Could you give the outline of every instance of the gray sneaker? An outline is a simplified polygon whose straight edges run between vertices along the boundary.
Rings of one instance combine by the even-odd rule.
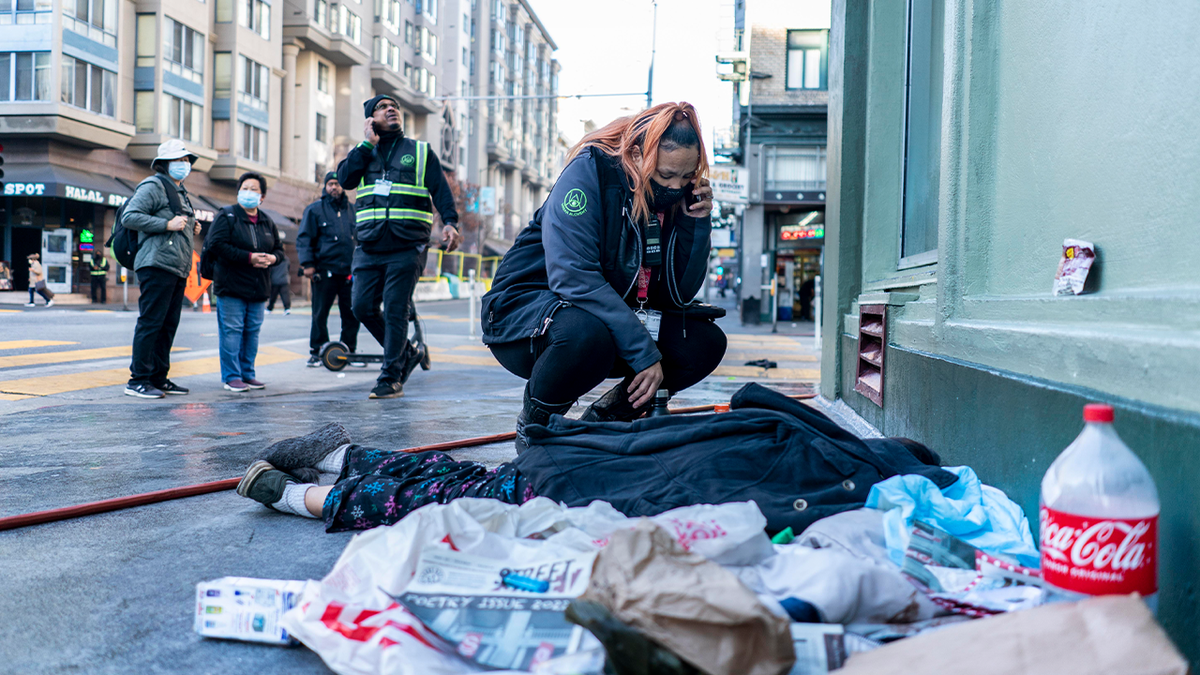
[[[285,488],[290,484],[299,484],[298,480],[284,472],[276,469],[266,461],[258,460],[250,466],[236,488],[237,494],[256,501],[268,507],[282,500]]]

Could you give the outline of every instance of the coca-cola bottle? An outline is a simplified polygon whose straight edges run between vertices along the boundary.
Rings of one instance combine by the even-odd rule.
[[[1100,404],[1087,404],[1084,409],[1085,428],[1051,465],[1042,481],[1040,514],[1041,564],[1044,580],[1056,591],[1071,598],[1139,592],[1153,610],[1157,606],[1157,523],[1160,506],[1154,482],[1147,468],[1122,441],[1113,427],[1113,407]]]

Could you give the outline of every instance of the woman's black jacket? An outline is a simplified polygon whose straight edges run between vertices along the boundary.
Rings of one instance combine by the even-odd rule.
[[[250,257],[252,253],[267,253],[275,255],[277,259],[283,256],[282,239],[277,228],[265,211],[258,209],[257,223],[252,223],[244,209],[236,204],[219,210],[206,239],[206,246],[215,257],[214,292],[217,296],[239,298],[249,302],[268,301],[271,289],[271,269],[253,267]]]

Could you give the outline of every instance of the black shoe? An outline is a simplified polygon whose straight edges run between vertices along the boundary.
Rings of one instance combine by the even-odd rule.
[[[524,452],[529,446],[529,441],[525,431],[526,424],[546,425],[554,414],[565,415],[574,406],[574,401],[563,404],[547,404],[530,396],[528,384],[525,389],[523,407],[517,419],[516,428],[515,448],[518,454]]]
[[[598,400],[588,407],[580,417],[580,421],[599,422],[611,422],[615,421],[628,422],[638,419],[651,407],[652,403],[645,404],[640,408],[634,408],[629,400],[627,388],[630,382],[623,380],[604,394]]]
[[[160,399],[165,397],[163,392],[146,383],[140,383],[138,384],[127,384],[125,391],[125,395],[151,399]]]
[[[187,395],[190,390],[176,384],[169,380],[166,380],[162,383],[154,386],[166,395]]]
[[[431,359],[428,346],[422,343],[421,345],[422,353],[422,357],[419,363],[422,370],[427,371],[431,370]]]
[[[403,370],[401,382],[407,382],[413,371],[420,365],[429,361],[428,350],[427,346],[422,343],[414,343],[410,342],[407,352],[407,360]],[[428,367],[422,366],[424,370],[428,370]]]
[[[266,461],[258,460],[250,466],[236,488],[237,495],[252,499],[268,507],[282,500],[285,487],[290,484],[296,484],[300,482],[283,471],[277,470]]]
[[[315,466],[339,448],[351,442],[350,433],[339,423],[330,423],[306,435],[279,441],[267,448],[263,453],[263,459],[275,468],[286,472],[306,483],[317,483],[320,474]]]
[[[317,368],[322,366],[322,364],[319,356],[315,354],[312,354],[307,362],[306,367],[311,368]]]
[[[380,399],[397,398],[403,396],[403,385],[399,382],[379,382],[371,392],[369,396],[370,399]]]

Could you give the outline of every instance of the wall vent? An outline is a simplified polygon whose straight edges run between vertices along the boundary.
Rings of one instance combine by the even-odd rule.
[[[884,375],[884,357],[886,342],[886,305],[860,305],[858,351],[856,382],[854,390],[882,407]]]

